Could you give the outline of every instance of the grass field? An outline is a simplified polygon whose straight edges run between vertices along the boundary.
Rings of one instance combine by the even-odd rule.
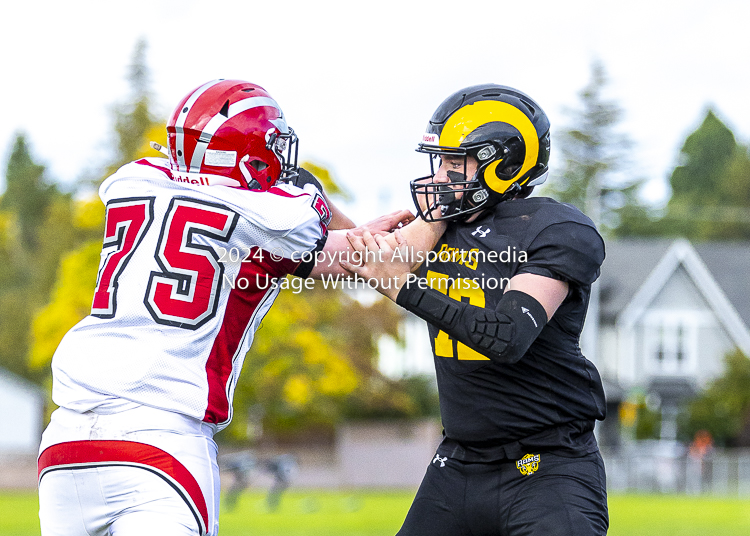
[[[392,536],[398,530],[413,497],[413,492],[396,491],[392,492],[362,491],[351,492],[295,491],[285,495],[277,512],[268,512],[263,493],[249,493],[243,496],[234,511],[221,513],[221,536]],[[611,524],[609,536],[750,536],[750,500],[662,495],[611,495],[609,501]],[[39,536],[36,495],[32,493],[14,494],[0,494],[0,536]]]

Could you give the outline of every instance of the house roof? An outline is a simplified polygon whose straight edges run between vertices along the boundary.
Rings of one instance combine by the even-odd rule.
[[[744,322],[746,326],[750,327],[750,242],[737,242],[715,243],[694,244],[694,248],[705,264],[718,284],[722,289]]]
[[[606,257],[601,269],[600,286],[600,313],[603,323],[613,323],[618,314],[622,312],[642,286],[657,264],[664,256],[673,241],[668,239],[641,239],[637,240],[610,240],[606,242]]]
[[[658,291],[677,265],[684,264],[700,289],[715,309],[724,309],[728,302],[736,312],[722,317],[728,329],[747,341],[741,347],[750,346],[748,327],[750,323],[750,278],[747,273],[750,262],[750,242],[710,242],[693,245],[683,239],[637,239],[607,241],[607,257],[602,267],[600,312],[603,323],[611,323],[637,310],[639,300],[641,307],[645,305],[644,301]]]

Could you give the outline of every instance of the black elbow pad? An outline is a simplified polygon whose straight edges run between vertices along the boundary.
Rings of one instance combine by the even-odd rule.
[[[402,287],[397,297],[397,303],[411,312],[442,330],[455,339],[463,343],[494,361],[505,363],[515,363],[522,357],[542,330],[547,321],[546,313],[542,305],[528,294],[517,291],[509,291],[505,293],[494,310],[477,307],[455,300],[435,290],[411,283]]]
[[[476,327],[471,330],[470,337],[480,346],[487,344],[497,325],[498,332],[503,331],[505,347],[494,357],[506,363],[513,363],[521,359],[531,345],[541,332],[547,322],[546,312],[541,304],[530,295],[519,291],[508,291],[503,294],[494,311],[485,310],[485,320],[476,320]],[[492,359],[493,355],[487,355]]]

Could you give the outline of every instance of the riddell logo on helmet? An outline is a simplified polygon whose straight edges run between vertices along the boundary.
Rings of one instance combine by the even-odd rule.
[[[438,134],[426,133],[424,134],[423,135],[423,143],[433,145],[437,145],[439,141]]]
[[[172,178],[173,182],[180,182],[184,183],[206,185],[210,185],[209,178],[202,176],[194,177],[182,176],[174,174]]]
[[[193,173],[177,173],[173,171],[170,177],[173,182],[185,183],[194,185],[211,186],[221,185],[237,187],[241,185],[239,181],[231,178],[217,175]]]

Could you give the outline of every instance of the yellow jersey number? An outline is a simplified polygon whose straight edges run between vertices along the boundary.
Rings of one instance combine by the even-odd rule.
[[[431,270],[427,272],[426,278],[430,287],[458,301],[462,301],[462,298],[467,298],[469,304],[479,307],[485,307],[485,295],[483,290],[479,288],[475,281],[467,278],[457,278],[451,283],[446,275]],[[454,342],[446,332],[440,331],[435,339],[435,356],[454,358]],[[457,341],[456,350],[458,360],[490,360],[462,343]]]

